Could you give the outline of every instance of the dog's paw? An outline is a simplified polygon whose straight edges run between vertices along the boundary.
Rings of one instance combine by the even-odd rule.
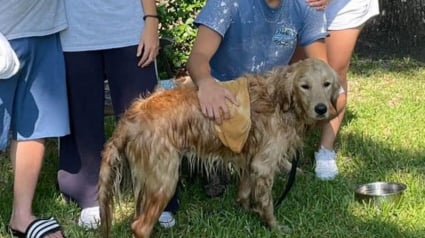
[[[278,223],[272,228],[272,229],[281,234],[290,234],[292,231],[290,227],[286,225]]]
[[[250,210],[250,208],[251,210],[250,203],[249,199],[237,198],[236,200],[240,205],[243,209],[248,210]]]

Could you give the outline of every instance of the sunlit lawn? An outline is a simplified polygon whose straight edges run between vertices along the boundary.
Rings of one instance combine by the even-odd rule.
[[[318,140],[318,133],[313,133],[308,137],[303,160],[300,165],[306,174],[298,177],[294,186],[286,199],[276,211],[277,219],[291,228],[291,232],[284,235],[271,231],[260,223],[258,217],[241,209],[235,201],[235,186],[231,185],[223,196],[218,198],[208,198],[198,180],[183,179],[179,191],[181,207],[176,216],[177,226],[169,230],[156,227],[153,237],[298,237],[302,238],[319,237],[413,237],[425,237],[425,72],[425,68],[420,63],[408,58],[392,60],[371,61],[367,59],[355,58],[350,73],[349,105],[345,120],[337,142],[339,168],[341,173],[336,180],[328,182],[318,181],[313,174],[312,152]],[[42,216],[54,216],[61,222],[68,237],[74,238],[99,237],[98,231],[84,231],[75,224],[80,211],[75,204],[67,204],[61,197],[56,188],[57,145],[55,140],[51,140],[48,147],[46,162],[40,182],[34,207],[36,214]],[[357,203],[353,197],[353,189],[359,184],[373,181],[393,181],[405,183],[408,187],[399,206],[385,206],[381,209]],[[0,158],[0,237],[9,237],[5,230],[11,210],[12,194],[12,174],[9,156],[3,153]],[[112,237],[131,237],[129,226],[132,214],[132,202],[123,201],[121,208],[117,208]],[[275,198],[281,193],[287,177],[283,175],[274,183]]]

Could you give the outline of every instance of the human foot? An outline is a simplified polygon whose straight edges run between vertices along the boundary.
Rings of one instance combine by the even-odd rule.
[[[36,238],[40,237],[47,238],[66,238],[62,231],[61,227],[56,219],[52,217],[45,219],[41,218],[37,218],[30,222],[24,232],[15,228],[10,225],[8,226],[8,230],[14,237],[23,238]]]
[[[315,169],[316,177],[317,177],[322,180],[331,180],[335,178],[338,173],[338,170],[336,162],[336,154],[334,150],[330,150],[325,148],[322,145],[318,152],[315,152],[315,157],[316,165]]]
[[[86,229],[95,229],[99,227],[100,223],[100,211],[99,206],[94,206],[96,207],[91,207],[82,209],[78,222],[78,225]]]

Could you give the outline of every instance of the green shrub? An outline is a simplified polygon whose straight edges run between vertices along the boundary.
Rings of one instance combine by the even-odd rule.
[[[173,41],[171,47],[166,47],[163,51],[173,73],[177,73],[179,71],[184,70],[194,39],[195,39],[197,30],[193,22],[200,9],[204,6],[206,0],[160,0],[158,6],[158,13],[161,18],[160,34],[162,38],[167,38]],[[164,70],[164,62],[160,62],[160,72]]]

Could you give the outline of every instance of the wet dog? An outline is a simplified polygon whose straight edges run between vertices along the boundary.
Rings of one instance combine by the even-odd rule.
[[[257,212],[261,219],[271,228],[277,227],[277,222],[273,212],[272,187],[275,174],[288,167],[289,162],[303,146],[303,138],[308,130],[329,119],[334,111],[340,87],[337,75],[326,63],[316,59],[308,59],[289,66],[275,68],[264,75],[248,74],[241,77],[247,77],[250,103],[251,126],[248,137],[240,153],[233,152],[221,142],[214,128],[215,122],[208,119],[202,114],[197,96],[197,88],[192,84],[184,84],[172,90],[158,90],[148,97],[136,100],[121,117],[111,137],[104,147],[99,184],[99,197],[103,237],[109,237],[114,208],[114,197],[120,191],[121,179],[130,174],[135,200],[135,218],[131,226],[134,236],[138,238],[149,237],[159,216],[175,192],[179,176],[179,166],[183,155],[188,154],[190,159],[213,166],[215,160],[222,160],[226,163],[231,163],[238,173],[239,181],[237,200],[245,208]]]

